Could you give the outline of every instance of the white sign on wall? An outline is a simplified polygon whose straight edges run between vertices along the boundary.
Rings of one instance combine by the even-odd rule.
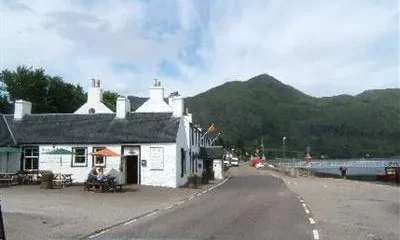
[[[124,147],[123,150],[123,155],[126,156],[135,155],[139,155],[139,148],[137,147]]]
[[[153,170],[163,170],[164,168],[164,151],[163,147],[150,147],[150,169]]]

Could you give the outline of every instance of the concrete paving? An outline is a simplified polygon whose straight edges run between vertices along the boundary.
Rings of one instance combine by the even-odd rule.
[[[302,197],[304,201],[309,207],[320,231],[321,239],[332,240],[400,240],[400,187],[370,182],[364,182],[340,179],[309,177],[292,178],[272,171],[266,171],[258,170],[259,174],[264,174],[273,175],[282,178],[288,187]]]
[[[194,189],[180,188],[176,189],[159,187],[141,186],[132,185],[128,187],[124,193],[104,193],[84,192],[82,186],[78,186],[68,187],[64,189],[55,189],[47,190],[39,189],[39,186],[13,186],[10,188],[0,188],[0,196],[4,216],[7,239],[14,240],[75,239],[87,235],[95,231],[157,209],[163,208],[176,201],[201,190],[202,189]],[[209,187],[213,185],[203,185],[202,188]]]
[[[313,240],[312,227],[309,223],[307,216],[296,194],[287,189],[282,180],[269,176],[262,176],[246,167],[233,168],[232,178],[224,184],[209,192],[172,208],[162,210],[133,222],[113,228],[92,239],[224,239],[234,240],[253,239],[269,239],[273,240],[282,239]]]

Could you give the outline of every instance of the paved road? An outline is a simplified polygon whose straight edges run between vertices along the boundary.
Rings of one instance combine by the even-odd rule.
[[[212,191],[197,197],[192,200],[170,209],[159,211],[155,215],[143,218],[131,224],[116,227],[94,239],[218,239],[241,240],[245,239],[302,240],[312,240],[312,230],[307,217],[296,195],[287,189],[281,180],[265,175],[259,175],[243,166],[233,171],[233,176],[228,182]]]

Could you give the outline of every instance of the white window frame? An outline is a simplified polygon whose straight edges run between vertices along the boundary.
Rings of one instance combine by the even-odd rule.
[[[23,166],[24,170],[28,171],[37,170],[39,169],[39,147],[37,147],[31,146],[33,147],[25,147],[23,152],[24,156]],[[28,169],[26,167],[26,160],[29,159],[30,159],[32,168]],[[33,168],[33,162],[36,158],[37,164],[37,168]],[[26,154],[26,150],[31,150],[32,152],[32,154],[28,156]],[[35,155],[33,155],[34,150],[37,150],[37,156]]]
[[[92,156],[92,166],[99,167],[104,167],[105,169],[106,165],[106,157],[104,156],[94,156],[96,155]],[[93,147],[92,152],[94,153],[101,150],[105,149],[107,147]],[[99,164],[97,163],[97,159],[102,159],[103,163]]]
[[[72,152],[73,152],[71,164],[71,167],[87,167],[88,157],[88,148],[86,147],[72,147]],[[78,163],[76,162],[76,158],[77,156],[80,157],[84,157],[85,159],[84,163]],[[76,153],[76,149],[84,149],[85,152],[84,155],[78,155]]]

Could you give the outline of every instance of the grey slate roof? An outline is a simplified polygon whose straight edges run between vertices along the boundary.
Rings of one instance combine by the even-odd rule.
[[[222,146],[207,146],[205,147],[200,147],[200,151],[199,156],[200,159],[222,159],[224,154],[224,150]]]
[[[15,145],[10,132],[6,124],[4,116],[0,116],[0,146],[11,146]]]
[[[172,113],[128,113],[126,119],[115,119],[115,114],[37,114],[25,115],[23,119],[18,121],[13,119],[13,115],[4,115],[13,134],[17,144],[92,144],[96,143],[121,144],[125,143],[176,142],[177,133],[179,126],[179,118],[172,117]],[[1,134],[7,129],[5,124],[0,122],[0,143],[3,144],[9,141],[8,136]]]

